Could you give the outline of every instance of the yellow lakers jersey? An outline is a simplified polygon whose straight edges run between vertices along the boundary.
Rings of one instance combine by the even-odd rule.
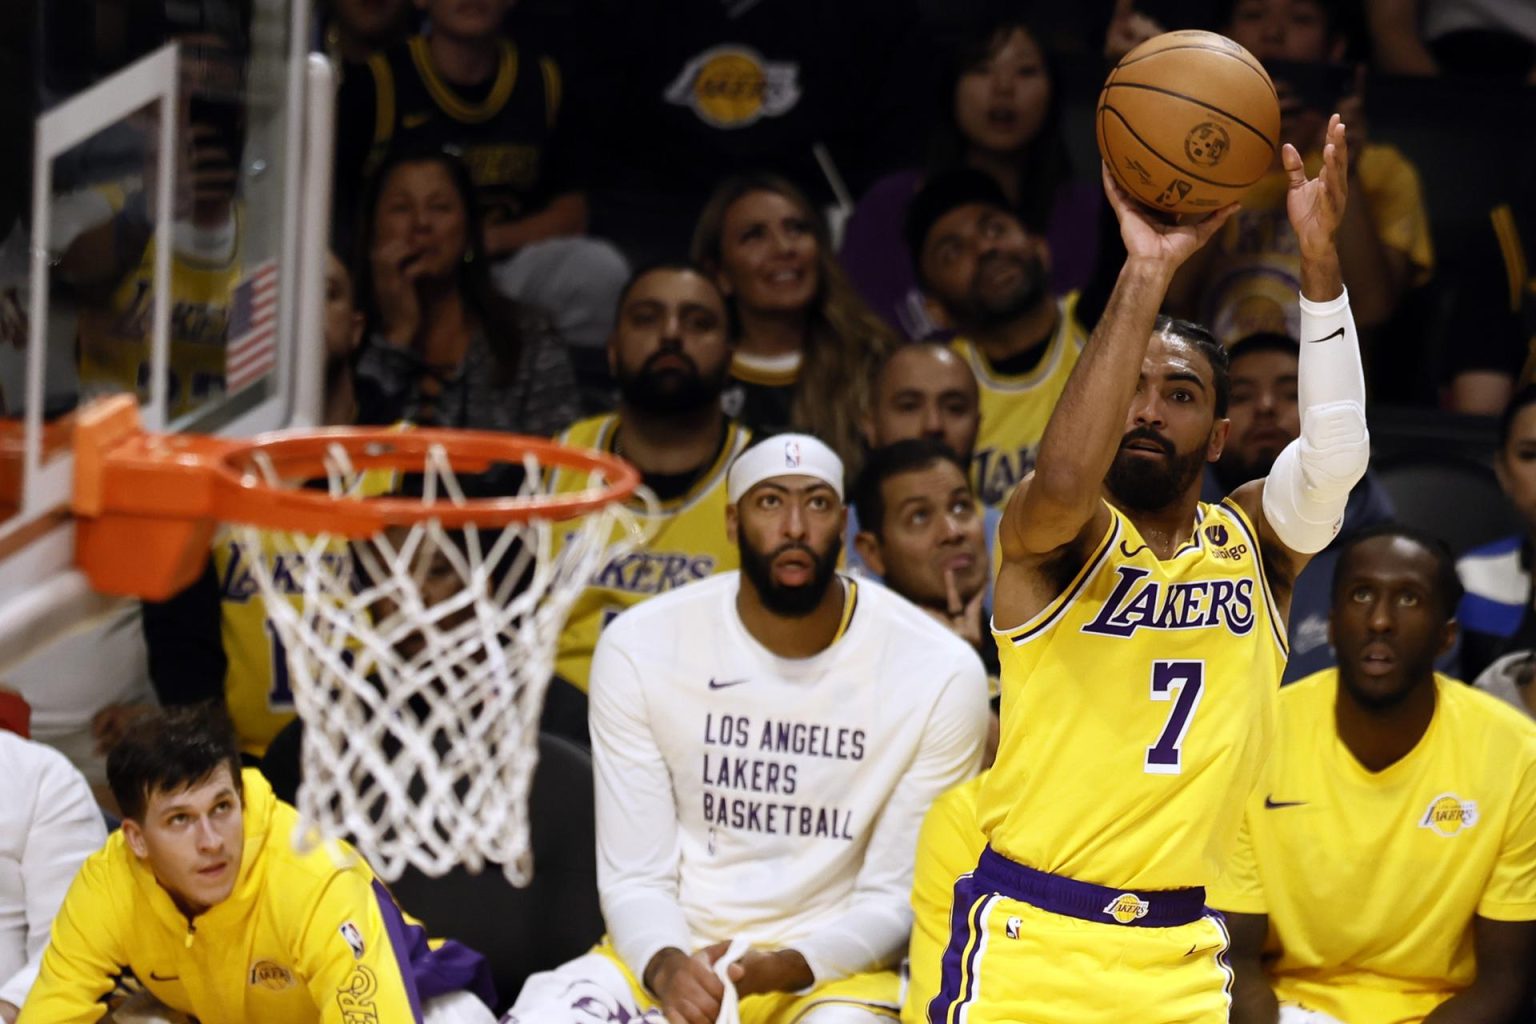
[[[1471,927],[1474,915],[1497,920],[1536,920],[1536,726],[1516,709],[1448,677],[1435,677],[1436,708],[1427,732],[1408,755],[1378,773],[1365,770],[1339,738],[1335,725],[1338,671],[1330,668],[1286,687],[1279,696],[1276,748],[1246,806],[1243,831],[1221,878],[1207,896],[1212,907],[1270,916],[1268,976],[1278,996],[1347,1021],[1416,1021],[1473,981],[1476,969]]]
[[[726,472],[733,459],[750,444],[750,432],[727,420],[726,437],[717,458],[686,493],[674,500],[659,503],[655,516],[649,518],[650,539],[643,548],[604,562],[577,599],[558,642],[556,672],[561,677],[586,692],[593,652],[602,629],[614,616],[647,598],[719,572],[739,568],[738,548],[727,539],[725,524]],[[560,439],[566,443],[612,453],[619,423],[617,415],[607,414],[582,420],[570,427]],[[555,491],[568,492],[586,487],[585,479],[557,473]],[[558,545],[569,531],[568,527],[555,531]],[[644,517],[644,506],[636,501],[635,507]]]
[[[237,211],[235,237],[228,260],[206,260],[173,248],[171,260],[171,292],[168,411],[173,417],[186,414],[225,390],[226,348],[233,297],[242,277],[241,232]],[[154,273],[158,240],[152,239],[146,246],[137,266],[125,275],[103,302],[84,305],[78,316],[79,372],[83,394],[90,396],[107,392],[132,392],[148,398]]]
[[[1074,315],[1079,293],[1073,292],[1058,301],[1058,324],[1038,365],[1028,373],[1012,376],[997,373],[973,343],[960,337],[951,342],[951,348],[967,362],[978,381],[981,421],[972,464],[972,480],[982,501],[1000,509],[1017,483],[1033,469],[1037,449],[1048,421],[1088,337]]]
[[[1255,529],[1231,500],[1215,505],[1199,504],[1190,540],[1167,560],[1156,558],[1128,517],[1111,506],[1111,524],[1082,569],[1060,595],[1029,622],[994,635],[1000,651],[1002,698],[1001,747],[981,797],[980,821],[993,849],[1020,864],[1106,886],[1149,890],[1200,886],[1213,879],[1236,832],[1244,805],[1271,743],[1274,699],[1286,658],[1284,628],[1260,565]]]
[[[985,769],[981,774],[946,791],[931,806],[923,820],[918,839],[911,897],[913,921],[908,958],[908,985],[901,1018],[904,1024],[928,1024],[927,1007],[941,989],[943,956],[952,934],[952,912],[955,881],[974,868],[987,842],[977,823],[977,803],[989,771]]]

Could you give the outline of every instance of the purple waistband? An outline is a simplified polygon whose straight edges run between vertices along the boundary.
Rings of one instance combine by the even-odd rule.
[[[1165,890],[1131,890],[1110,888],[1044,872],[1011,861],[988,847],[981,854],[973,876],[1000,894],[1054,913],[1089,921],[1141,927],[1175,927],[1196,921],[1206,914],[1204,889],[1200,887]]]

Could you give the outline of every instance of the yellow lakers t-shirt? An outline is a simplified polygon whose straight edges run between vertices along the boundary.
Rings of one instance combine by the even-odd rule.
[[[1243,830],[1224,874],[1207,896],[1212,907],[1231,912],[1269,915],[1269,978],[1279,998],[1330,1014],[1351,1024],[1415,1022],[1473,981],[1476,969],[1471,928],[1474,915],[1496,920],[1536,920],[1536,726],[1516,709],[1448,677],[1435,676],[1437,706],[1427,732],[1408,755],[1379,773],[1365,770],[1339,738],[1334,723],[1338,670],[1327,669],[1289,686],[1279,695],[1277,737],[1273,755],[1247,805]]]
[[[997,373],[973,343],[961,337],[953,340],[950,347],[967,362],[978,382],[981,420],[972,465],[972,477],[979,496],[987,504],[1000,509],[1017,483],[1033,469],[1037,450],[1047,423],[1088,338],[1074,314],[1079,293],[1073,292],[1059,300],[1057,329],[1046,343],[1046,350],[1035,368],[1027,373],[1013,376]]]
[[[992,849],[1022,865],[1101,885],[1139,890],[1202,886],[1215,878],[1236,833],[1244,804],[1270,748],[1274,702],[1286,656],[1284,631],[1260,563],[1254,527],[1231,500],[1198,506],[1190,538],[1170,559],[1158,560],[1127,516],[1110,506],[1111,523],[1085,564],[1062,593],[1027,624],[993,633],[1000,650],[1002,702],[1001,746],[980,799],[980,823]]]
[[[975,868],[987,841],[976,820],[979,796],[989,772],[985,772],[946,791],[933,803],[923,821],[917,845],[911,903],[914,914],[908,959],[908,987],[901,1011],[904,1024],[928,1024],[926,1008],[942,987],[942,957],[951,939],[954,886],[959,877]]]
[[[651,537],[643,548],[603,562],[575,602],[559,640],[556,659],[556,674],[586,692],[592,656],[601,631],[614,616],[647,598],[719,572],[739,568],[738,548],[728,540],[725,526],[726,472],[734,458],[751,443],[750,432],[728,419],[723,444],[714,461],[686,493],[673,500],[659,502],[655,516],[646,518],[642,502],[634,506],[648,521]],[[612,453],[620,419],[613,413],[578,421],[560,439],[565,443]],[[581,475],[557,474],[553,488],[558,494],[583,489],[587,481]],[[561,524],[555,530],[556,545],[562,544],[572,527]]]

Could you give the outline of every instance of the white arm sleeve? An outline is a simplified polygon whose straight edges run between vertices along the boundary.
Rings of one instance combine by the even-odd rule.
[[[1278,456],[1264,486],[1262,504],[1264,515],[1277,537],[1293,551],[1309,554],[1323,550],[1338,532],[1351,489],[1364,474],[1369,458],[1369,440],[1365,416],[1365,387],[1357,333],[1349,307],[1347,288],[1334,300],[1320,304],[1301,297],[1301,337],[1298,372],[1298,396],[1302,432]]]
[[[691,933],[678,900],[679,827],[670,773],[649,724],[649,714],[641,681],[630,656],[602,637],[596,647],[590,677],[590,723],[594,764],[598,886],[602,911],[614,947],[639,980],[653,956],[663,948],[674,947],[692,953]]]
[[[851,902],[843,913],[811,936],[791,944],[806,960],[818,985],[858,972],[894,965],[906,950],[912,925],[910,900],[918,835],[924,815],[940,794],[979,771],[987,733],[988,707],[986,675],[980,661],[972,655],[956,665],[934,704],[915,758],[889,797],[873,828]]]

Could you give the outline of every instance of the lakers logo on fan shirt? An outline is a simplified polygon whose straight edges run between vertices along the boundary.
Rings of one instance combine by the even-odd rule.
[[[667,102],[691,108],[705,123],[718,128],[731,129],[748,127],[763,118],[783,115],[796,105],[801,96],[798,65],[792,62],[769,61],[752,48],[731,44],[714,47],[692,58],[664,93]]]
[[[1146,916],[1150,908],[1148,902],[1131,893],[1124,893],[1117,897],[1104,907],[1102,912],[1121,924],[1127,924]]]
[[[252,965],[250,972],[250,984],[274,991],[282,991],[294,986],[295,981],[290,969],[269,960],[261,960]]]
[[[1420,828],[1428,829],[1442,836],[1450,837],[1475,826],[1478,820],[1477,803],[1471,800],[1463,800],[1454,794],[1446,793],[1438,796],[1433,799],[1418,823]]]

